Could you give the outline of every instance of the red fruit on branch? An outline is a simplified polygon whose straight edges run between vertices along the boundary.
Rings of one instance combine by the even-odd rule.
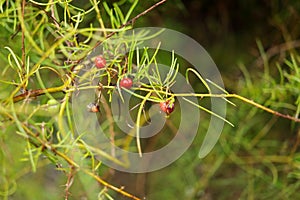
[[[99,57],[96,57],[94,62],[96,67],[99,69],[104,68],[106,65],[106,60],[101,56],[97,56]]]
[[[131,89],[130,88],[132,87],[133,83],[132,79],[130,78],[125,77],[121,79],[119,84],[121,88]]]
[[[160,107],[161,111],[165,112],[166,114],[167,110],[167,103],[165,102],[160,102]]]
[[[174,111],[175,106],[173,102],[167,101],[163,102],[160,102],[160,107],[161,111],[162,111],[169,115],[170,114]]]
[[[91,103],[87,105],[87,108],[89,112],[95,113],[99,112],[99,105],[98,105],[95,103]]]

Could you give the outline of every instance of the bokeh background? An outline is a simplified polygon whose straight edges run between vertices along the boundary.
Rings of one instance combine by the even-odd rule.
[[[298,64],[300,60],[299,54],[300,40],[300,1],[294,0],[253,0],[249,1],[227,0],[169,0],[134,22],[134,27],[156,26],[170,28],[188,35],[200,43],[212,57],[221,72],[227,92],[241,95],[280,112],[299,117],[300,71]],[[144,174],[131,174],[115,171],[101,166],[99,173],[106,181],[118,187],[124,186],[125,190],[137,196],[151,200],[166,199],[204,200],[223,199],[300,199],[300,156],[299,152],[300,136],[299,124],[270,114],[239,100],[232,99],[236,107],[229,105],[227,119],[236,126],[225,125],[221,138],[210,154],[201,160],[197,156],[205,131],[209,122],[209,115],[203,114],[197,137],[187,152],[179,159],[171,165],[158,171]],[[0,160],[2,168],[0,176],[0,196],[7,196],[4,191],[10,192],[8,199],[63,199],[66,179],[66,175],[42,158],[36,172],[31,172],[30,163],[22,158],[27,156],[24,150],[28,144],[21,138],[15,135],[16,127],[7,127],[3,121],[0,124]],[[100,186],[89,177],[78,172],[70,189],[70,199],[97,199],[97,192]],[[20,34],[12,38],[12,31],[7,27],[4,16],[1,20],[0,48],[0,69],[6,69],[8,51],[4,50],[4,46],[9,46],[20,52]],[[132,15],[132,17],[153,5],[156,1],[140,1]],[[3,84],[0,88],[0,97],[5,98],[14,87]],[[119,2],[125,13],[133,2],[124,1],[107,1],[108,5]],[[87,17],[88,21],[80,26],[87,26],[95,20],[96,13],[91,12]],[[73,1],[74,5],[87,9],[88,5],[81,1]],[[116,199],[126,199],[125,197],[112,191],[107,192]],[[60,81],[49,79],[48,86],[61,85]],[[108,16],[103,15],[104,24],[109,28],[110,22]],[[54,73],[48,72],[40,76],[55,77]],[[12,80],[16,75],[8,72],[5,76],[9,75]],[[165,130],[165,134],[172,134],[172,130]],[[175,114],[171,117],[175,120],[179,117]],[[99,8],[105,13],[100,1]],[[49,37],[49,43],[54,42],[53,38]],[[46,99],[40,98],[40,102],[45,103]],[[7,185],[6,180],[14,180]],[[5,6],[6,1],[2,1],[1,4]],[[45,116],[41,121],[49,119]],[[10,167],[12,172],[6,172]],[[192,84],[197,85],[196,81]]]

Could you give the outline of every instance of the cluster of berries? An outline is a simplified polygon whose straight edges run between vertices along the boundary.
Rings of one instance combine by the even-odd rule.
[[[161,111],[167,114],[167,115],[171,114],[174,110],[175,107],[174,102],[166,101],[162,101],[164,102],[160,102],[160,107]],[[127,77],[124,77],[120,80],[119,85],[122,88],[130,89],[133,85],[133,80],[131,78]],[[95,59],[94,63],[97,68],[100,69],[105,68],[106,66],[106,60],[101,56],[97,56]]]

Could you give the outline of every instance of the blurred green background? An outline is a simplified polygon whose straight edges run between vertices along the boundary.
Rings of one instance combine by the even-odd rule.
[[[281,1],[267,1],[205,0],[201,1],[195,0],[186,1],[174,0],[166,3],[136,22],[134,26],[154,26],[165,27],[179,31],[190,36],[199,42],[209,53],[217,65],[222,75],[227,90],[244,96],[283,112],[293,115],[299,106],[299,77],[299,73],[292,72],[300,69],[297,65],[293,70],[287,66],[284,59],[291,60],[290,55],[295,55],[298,64],[299,60],[298,54],[300,27],[300,2],[291,0]],[[208,116],[201,121],[198,137],[188,151],[177,161],[167,168],[152,173],[137,175],[132,191],[138,190],[142,195],[147,194],[147,199],[291,199],[300,199],[298,192],[300,184],[299,177],[299,125],[261,111],[256,108],[239,101],[234,101],[238,107],[229,106],[227,118],[235,125],[234,129],[226,124],[219,142],[208,156],[201,161],[197,156],[201,142],[201,133],[205,133]],[[279,65],[288,73],[293,74],[298,81],[284,81],[280,83]],[[150,6],[152,2],[148,1],[143,3],[143,7],[137,7],[141,11],[146,7]],[[124,184],[128,183],[127,179],[123,181],[116,176],[117,182]],[[267,52],[267,61],[262,58],[262,52]]]
[[[300,1],[294,0],[271,1],[263,0],[240,1],[234,0],[188,0],[170,0],[135,21],[134,27],[156,26],[174,29],[190,36],[200,43],[212,57],[221,72],[227,91],[241,95],[280,112],[299,117],[300,99],[300,70],[298,66],[300,59],[298,54],[300,45],[299,39],[300,33]],[[187,152],[179,159],[164,169],[154,172],[142,174],[130,174],[116,171],[112,172],[104,167],[99,170],[104,179],[117,187],[124,186],[125,190],[137,196],[151,200],[170,199],[199,200],[224,199],[299,199],[300,179],[300,156],[299,152],[300,136],[300,125],[286,119],[279,118],[238,100],[233,100],[237,107],[228,105],[227,119],[236,126],[225,125],[221,138],[211,153],[203,159],[199,159],[197,155],[205,132],[209,123],[209,115],[203,114],[197,137]],[[55,168],[53,164],[43,163],[44,157],[40,158],[40,165],[37,172],[32,173],[29,161],[21,162],[27,143],[15,135],[15,127],[6,127],[4,122],[0,122],[0,145],[1,149],[0,160],[2,168],[0,178],[0,197],[8,196],[3,191],[9,191],[11,195],[6,199],[63,199],[66,179],[66,175]],[[89,177],[79,172],[70,189],[70,199],[97,199],[99,185]],[[14,39],[2,18],[0,41],[1,66],[7,65],[6,58],[8,53],[3,46],[15,46],[16,52],[20,52],[20,34]],[[132,17],[153,5],[155,1],[140,1],[132,15]],[[0,84],[0,98],[5,98],[12,89],[12,85]],[[131,2],[122,0],[120,6],[125,12],[129,9]],[[109,190],[108,193],[116,199],[126,199],[125,197]],[[103,18],[105,26],[109,27],[110,23],[108,16],[104,14]],[[86,25],[94,20],[96,13],[92,13],[87,16],[89,19]],[[60,85],[61,81],[49,80],[48,85]],[[77,0],[73,4],[80,5],[85,9],[85,2]],[[9,182],[9,190],[2,184],[9,180],[17,180]],[[56,76],[50,72],[41,76]],[[107,1],[109,6],[118,1]],[[17,75],[10,73],[11,80]],[[42,122],[45,118],[41,118],[36,121]],[[46,99],[41,98],[40,101],[45,103]],[[49,36],[49,43],[54,39]],[[99,7],[104,12],[100,2]],[[173,133],[166,131],[165,135]],[[2,1],[3,6],[7,1]],[[174,121],[177,116],[173,115]],[[33,80],[32,85],[36,85]],[[12,178],[8,176],[14,174]]]

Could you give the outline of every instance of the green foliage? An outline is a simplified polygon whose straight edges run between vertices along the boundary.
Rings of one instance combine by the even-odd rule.
[[[117,4],[113,4],[114,12],[110,12],[110,5],[91,0],[87,3],[67,1],[63,2],[57,1],[42,2],[38,1],[20,1],[1,1],[0,8],[1,44],[6,44],[0,49],[2,71],[1,72],[1,106],[0,110],[1,142],[1,177],[0,184],[1,198],[6,199],[12,197],[16,199],[58,199],[63,195],[67,200],[71,192],[74,198],[81,198],[85,196],[91,199],[113,199],[109,196],[110,191],[97,186],[96,182],[100,182],[103,187],[114,188],[103,180],[96,174],[101,163],[95,159],[88,146],[78,138],[74,138],[74,125],[72,119],[72,113],[69,101],[73,86],[71,80],[75,78],[74,68],[98,43],[106,38],[109,33],[121,31],[131,26],[119,30],[119,27],[128,21],[138,1],[122,3],[128,8],[123,10]],[[80,158],[90,159],[90,164],[86,167],[91,171],[75,176],[79,163],[75,163]],[[105,25],[109,20],[104,21],[101,16],[107,11],[113,27],[106,29]],[[74,149],[82,150],[78,155],[74,154]],[[93,178],[93,182],[86,180],[86,176]],[[57,181],[49,179],[53,175]],[[94,192],[90,193],[91,188],[95,188]],[[127,192],[119,191],[126,196]],[[35,175],[40,180],[36,182]],[[77,182],[84,184],[83,190],[81,185]],[[76,178],[76,184],[72,184]],[[66,188],[61,187],[64,183]],[[52,171],[56,168],[57,172]],[[77,160],[76,156],[80,156]]]
[[[202,140],[201,133],[205,132],[208,121],[204,119],[201,124],[198,135],[190,149],[173,165],[149,175],[150,199],[158,199],[162,197],[166,199],[268,199],[299,199],[298,191],[300,187],[299,180],[299,144],[300,138],[299,123],[292,123],[262,112],[256,107],[234,101],[237,107],[228,107],[228,118],[236,127],[225,126],[218,144],[209,155],[202,160],[197,159],[197,152]],[[271,64],[267,61],[272,72],[278,72],[278,76],[272,76],[265,73],[260,74],[260,79],[251,76],[243,64],[239,66],[244,75],[238,82],[238,93],[244,96],[249,96],[260,104],[268,104],[280,110],[298,115],[296,111],[299,106],[297,99],[300,95],[297,91],[299,87],[298,77],[299,65],[299,55],[292,51],[284,62]],[[162,192],[159,188],[165,188]]]
[[[0,0],[0,62],[1,68],[0,93],[0,196],[4,199],[61,199],[64,195],[65,199],[118,199],[127,197],[133,199],[145,196],[149,199],[293,199],[299,198],[300,158],[299,150],[300,138],[299,124],[300,104],[300,55],[294,47],[287,48],[283,61],[279,56],[271,59],[261,42],[256,42],[265,70],[254,77],[243,64],[238,65],[243,75],[233,89],[238,94],[231,94],[209,80],[205,80],[195,69],[185,68],[176,56],[176,51],[169,54],[160,50],[160,45],[155,49],[137,49],[137,43],[154,36],[142,32],[137,41],[122,41],[113,48],[104,44],[103,56],[107,62],[106,69],[93,69],[79,75],[79,71],[86,65],[92,64],[95,58],[91,53],[102,41],[115,35],[121,37],[124,31],[131,28],[136,10],[146,11],[138,0],[130,1],[123,0],[112,3],[108,1],[51,1]],[[221,98],[229,103],[227,120],[209,109],[204,100],[197,104],[185,98],[183,99],[203,112],[203,116],[197,137],[188,152],[171,166],[156,172],[141,176],[138,180],[147,183],[147,190],[129,189],[140,184],[126,182],[125,190],[117,181],[121,175],[114,176],[111,170],[97,158],[101,156],[126,167],[126,158],[122,160],[115,158],[113,153],[107,154],[103,148],[111,148],[110,144],[102,144],[96,147],[91,145],[84,140],[85,133],[75,134],[76,125],[73,118],[71,96],[77,93],[88,89],[98,90],[98,100],[91,103],[97,110],[101,100],[100,114],[105,116],[102,127],[115,145],[142,155],[144,151],[143,146],[146,142],[140,138],[140,127],[147,123],[151,117],[147,109],[150,105],[166,101],[176,102],[176,98],[194,96],[198,98]],[[111,115],[109,104],[116,92],[122,101],[124,93],[132,94],[132,109],[130,113],[137,125],[128,136],[122,137],[121,132],[115,125]],[[197,157],[208,123],[210,114],[227,122],[219,142],[209,156],[203,159]],[[153,142],[152,151],[168,142],[175,132],[181,113],[177,112],[167,118],[168,123],[158,136],[148,143]],[[178,73],[185,74],[187,82],[195,85],[205,92],[194,94],[174,94],[169,90],[175,82]],[[133,78],[135,91],[119,87],[120,80],[125,77]],[[165,76],[161,74],[157,63],[168,62],[169,70]],[[279,21],[290,17],[287,12],[280,12],[276,19]],[[90,80],[99,79],[99,85],[91,86],[85,83]],[[212,94],[210,86],[218,88],[223,94]],[[184,9],[183,3],[176,0],[178,7]],[[122,48],[129,49],[128,53],[123,53]],[[111,183],[103,181],[112,178]]]

